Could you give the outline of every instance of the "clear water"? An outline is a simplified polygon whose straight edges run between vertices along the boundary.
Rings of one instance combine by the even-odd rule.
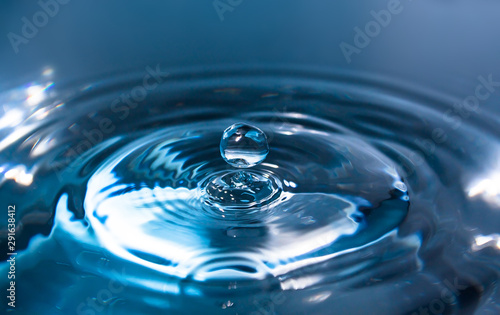
[[[500,239],[498,233],[500,195],[497,169],[491,167],[498,158],[499,129],[497,116],[486,111],[471,111],[458,127],[451,121],[443,121],[443,115],[456,101],[455,97],[378,78],[291,69],[219,69],[211,71],[174,71],[140,102],[115,101],[142,84],[142,73],[121,75],[101,81],[52,84],[45,79],[4,92],[1,96],[9,110],[1,122],[2,197],[16,203],[17,218],[24,223],[18,230],[17,283],[18,314],[393,314],[497,314]],[[220,146],[222,131],[236,122],[258,127],[227,129]],[[243,150],[233,143],[233,135],[248,137]],[[0,272],[7,272],[9,264],[2,262]],[[254,166],[242,171],[241,166]]]
[[[220,147],[221,154],[225,161],[233,167],[242,168],[249,168],[261,163],[266,157],[269,151],[269,146],[264,132],[256,127],[244,124],[238,123],[232,125],[225,130],[222,136]]]

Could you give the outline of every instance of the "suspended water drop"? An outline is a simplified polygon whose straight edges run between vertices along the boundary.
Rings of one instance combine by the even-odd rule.
[[[277,198],[281,190],[281,184],[279,180],[270,174],[243,170],[221,172],[212,176],[204,186],[205,200],[206,204],[215,209],[229,210],[246,209],[257,209]],[[256,165],[262,162],[266,157],[269,152],[269,148],[266,136],[263,131],[255,127],[241,123],[236,123],[227,128],[223,133],[220,144],[220,152],[225,161],[234,167],[239,168],[248,168]],[[229,213],[225,212],[224,217],[228,217]]]
[[[220,145],[220,152],[225,161],[234,167],[241,168],[249,168],[259,164],[264,160],[269,152],[269,148],[266,136],[263,131],[253,126],[241,123],[236,123],[226,129],[223,134]]]

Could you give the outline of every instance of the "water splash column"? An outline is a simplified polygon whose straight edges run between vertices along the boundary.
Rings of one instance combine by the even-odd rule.
[[[263,162],[269,152],[269,147],[266,135],[263,131],[256,127],[242,123],[236,123],[227,128],[223,133],[220,144],[220,150],[222,158],[230,165],[240,170],[226,171],[211,178],[205,188],[206,203],[216,208],[229,210],[255,208],[262,206],[274,196],[281,191],[281,186],[279,180],[254,171],[246,170]]]

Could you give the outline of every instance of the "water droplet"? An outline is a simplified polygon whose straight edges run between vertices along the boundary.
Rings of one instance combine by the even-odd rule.
[[[221,307],[223,309],[229,308],[233,306],[235,304],[229,300],[228,301],[223,303]]]
[[[236,123],[226,129],[223,134],[220,145],[220,152],[225,161],[234,167],[241,168],[248,168],[259,164],[264,160],[269,152],[269,147],[266,136],[263,131],[253,126],[241,123]]]

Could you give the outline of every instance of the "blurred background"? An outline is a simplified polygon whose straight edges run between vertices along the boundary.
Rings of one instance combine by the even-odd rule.
[[[415,236],[418,242],[400,245],[412,251],[397,261],[398,269],[386,264],[387,281],[379,280],[379,269],[370,267],[367,279],[358,278],[360,290],[343,291],[333,283],[330,295],[323,297],[313,290],[283,289],[288,302],[279,306],[284,314],[292,314],[305,299],[317,309],[304,308],[304,314],[318,314],[342,304],[344,313],[365,313],[394,314],[405,308],[408,314],[441,298],[443,282],[459,279],[466,289],[456,294],[461,303],[446,303],[448,313],[469,314],[478,306],[478,314],[498,310],[498,210],[500,203],[498,152],[499,93],[492,93],[500,88],[500,42],[498,38],[500,2],[492,0],[370,0],[310,1],[280,0],[161,0],[123,1],[42,0],[24,1],[5,0],[0,3],[0,146],[1,200],[5,200],[0,209],[7,209],[7,202],[15,202],[18,209],[18,251],[27,258],[18,262],[19,286],[18,293],[27,314],[44,304],[43,314],[69,314],[109,284],[103,276],[110,265],[105,247],[98,245],[90,250],[80,231],[86,231],[87,224],[74,229],[75,223],[69,215],[54,219],[56,204],[60,204],[62,188],[70,195],[69,213],[84,216],[82,203],[90,170],[101,162],[82,164],[82,173],[68,167],[71,176],[56,179],[53,170],[61,160],[69,165],[78,155],[70,155],[66,143],[83,144],[89,131],[102,130],[100,140],[88,145],[89,152],[100,152],[104,161],[121,143],[105,152],[106,145],[119,138],[129,142],[153,131],[199,120],[205,123],[215,118],[249,117],[265,125],[252,111],[267,110],[270,117],[297,118],[297,126],[315,127],[317,117],[355,131],[379,148],[402,168],[403,156],[415,170],[402,176],[410,188],[412,211],[400,229],[402,237]],[[111,104],[143,83],[142,78],[152,68],[173,74],[168,84],[160,85],[135,112],[122,118]],[[107,304],[135,315],[134,300],[143,298],[154,311],[171,308],[160,293],[154,301],[148,291],[143,295],[129,289],[124,304],[117,298]],[[247,94],[233,88],[232,77],[209,71],[220,67],[262,70],[265,82],[240,81]],[[225,308],[261,309],[246,293],[240,302],[226,300],[206,305],[224,313]],[[353,82],[316,87],[325,77],[306,77],[313,72],[343,74]],[[180,288],[171,301],[172,309],[190,307],[193,314],[197,308]],[[215,161],[219,161],[218,136],[230,123],[213,126]],[[475,109],[466,109],[460,101],[475,95],[481,101]],[[386,246],[368,253],[375,260],[389,256]],[[287,69],[277,82],[267,73],[280,68]],[[113,117],[113,131],[105,132],[100,123]],[[440,142],[434,138],[434,130],[440,130],[449,138]],[[191,74],[201,70],[207,73],[208,82]],[[47,235],[58,229],[46,242],[32,236]],[[2,241],[6,238],[5,220],[0,222]],[[290,139],[274,142],[275,152]],[[484,98],[478,97],[478,87],[490,93]],[[309,80],[295,81],[293,71]],[[316,118],[309,126],[306,115]],[[432,137],[434,149],[426,151]],[[1,273],[10,267],[6,264],[0,265]],[[286,165],[289,156],[285,154],[281,165]],[[95,157],[81,154],[82,160]],[[335,90],[345,86],[351,91]],[[372,299],[363,305],[360,299]],[[250,72],[252,80],[260,77]],[[326,152],[324,144],[317,151]],[[146,272],[143,279],[153,279]],[[394,280],[392,272],[401,276]]]
[[[56,2],[57,8],[50,6],[54,1],[11,1],[2,1],[0,13],[0,24],[4,34],[0,44],[0,84],[5,87],[25,82],[49,67],[54,69],[56,78],[62,80],[106,75],[118,70],[142,68],[153,63],[160,63],[164,68],[201,65],[240,64],[280,64],[363,72],[392,77],[439,89],[456,91],[457,86],[475,86],[478,75],[500,74],[500,42],[496,38],[499,21],[500,4],[496,1],[414,1],[362,0],[354,1],[227,0],[213,1],[175,0],[153,1],[87,1],[67,0]],[[341,48],[343,42],[358,48],[355,44],[356,28],[364,31],[367,24],[376,20],[372,11],[378,13],[392,5],[396,8],[389,22],[379,30],[371,25],[372,34],[367,45],[346,57]],[[31,39],[23,35],[24,18],[40,25]],[[46,19],[36,14],[45,7],[39,3],[47,3],[47,12],[56,12]],[[464,96],[471,93],[464,89]]]

